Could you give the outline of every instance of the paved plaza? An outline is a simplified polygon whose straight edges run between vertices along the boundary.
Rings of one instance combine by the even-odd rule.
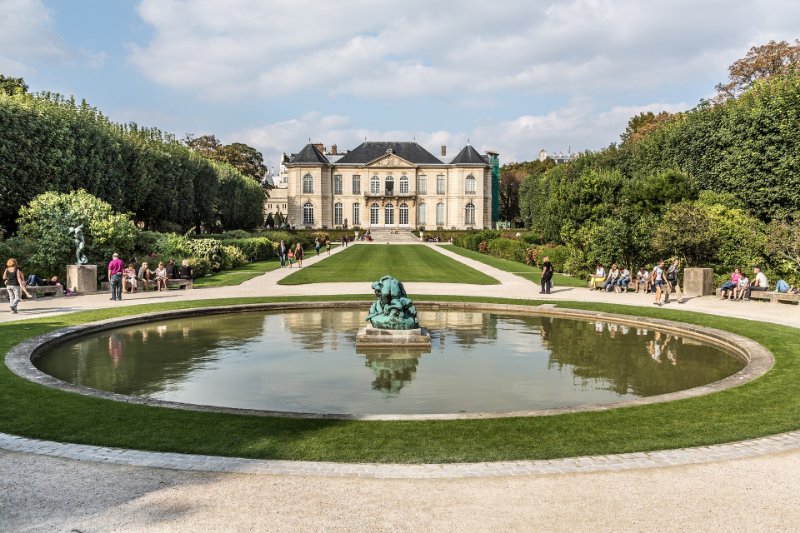
[[[800,484],[800,432],[750,441],[695,449],[588,458],[475,465],[345,465],[210,458],[138,452],[49,443],[0,435],[0,530],[61,531],[133,530],[137,531],[258,530],[361,530],[424,531],[503,530],[788,530],[800,523],[800,506],[794,505]],[[371,294],[367,283],[337,283],[291,286],[276,285],[278,280],[294,271],[280,268],[237,286],[126,295],[122,302],[110,302],[106,294],[23,301],[19,315],[1,314],[0,322],[120,305],[133,306],[160,301],[213,299],[221,297]],[[613,294],[579,288],[556,287],[552,295],[539,296],[537,284],[450,252],[448,246],[428,245],[437,251],[500,280],[500,285],[405,283],[408,293],[419,296],[440,294],[618,303],[652,307],[652,296],[641,294]],[[799,308],[782,304],[729,302],[707,297],[668,304],[668,308],[752,319],[800,327]],[[325,259],[324,255],[305,260],[306,266]]]

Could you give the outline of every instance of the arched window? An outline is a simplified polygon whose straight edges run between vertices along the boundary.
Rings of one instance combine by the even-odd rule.
[[[476,180],[474,176],[470,175],[466,177],[465,184],[465,194],[472,194],[476,193]]]
[[[370,225],[378,225],[380,222],[380,207],[377,203],[373,203],[370,208]]]
[[[394,225],[395,212],[393,204],[390,203],[385,206],[384,211],[385,215],[384,220],[385,225]]]
[[[422,203],[418,205],[417,211],[417,225],[426,225],[426,204]]]
[[[310,174],[306,174],[303,178],[303,183],[302,188],[304,194],[309,194],[314,192],[314,182],[313,178]]]
[[[399,193],[402,194],[408,194],[409,190],[409,181],[407,176],[401,176],[399,182]]]
[[[354,203],[353,205],[352,222],[353,225],[360,225],[360,203]]]
[[[475,226],[475,205],[471,202],[466,205],[465,210],[465,225],[470,226]]]
[[[313,204],[308,200],[303,206],[303,225],[314,225],[314,208]]]
[[[334,225],[341,225],[343,218],[343,206],[341,202],[336,202],[334,205]]]
[[[379,177],[376,175],[371,178],[370,183],[370,190],[371,194],[379,194],[380,192],[380,181]]]
[[[407,203],[402,203],[399,207],[399,225],[408,225],[409,221],[409,209]]]
[[[440,202],[436,206],[436,226],[443,226],[444,224],[445,212],[445,208],[444,204]]]
[[[391,176],[387,176],[385,180],[385,195],[390,196],[394,195],[394,178]]]

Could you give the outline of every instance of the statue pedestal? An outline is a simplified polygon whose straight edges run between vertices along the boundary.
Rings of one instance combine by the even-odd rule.
[[[713,269],[709,268],[686,268],[684,271],[684,282],[683,291],[685,295],[690,297],[699,296],[705,296],[714,294],[714,282]]]
[[[356,349],[364,347],[386,347],[391,346],[399,348],[414,347],[430,348],[431,344],[431,338],[429,332],[423,328],[419,328],[408,330],[398,330],[380,329],[369,325],[360,329],[356,338]]]
[[[84,294],[97,292],[97,265],[83,264],[85,265],[67,265],[67,283],[66,288],[75,293],[79,293]]]

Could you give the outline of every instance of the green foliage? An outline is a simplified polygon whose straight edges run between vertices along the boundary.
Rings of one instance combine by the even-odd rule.
[[[480,231],[471,231],[464,233],[459,233],[453,236],[453,243],[459,246],[475,251],[477,251],[481,241],[486,241],[488,244],[491,240],[501,238],[501,232],[498,230],[484,230]]]
[[[239,247],[228,244],[223,244],[221,248],[221,257],[220,270],[228,270],[242,266],[248,263],[248,259]]]
[[[259,261],[263,261],[271,258],[275,256],[273,242],[265,237],[246,237],[248,238],[228,239],[224,239],[223,242],[226,245],[234,246],[241,251],[249,262]]]
[[[695,266],[707,264],[711,261],[718,246],[718,235],[713,225],[713,220],[703,207],[691,202],[681,202],[670,207],[657,227],[654,234],[653,245],[656,252],[660,254],[661,258],[670,257],[677,257],[682,259],[685,266]]]
[[[128,257],[133,251],[139,231],[127,215],[114,212],[111,205],[82,190],[66,194],[48,192],[35,197],[29,204],[20,209],[18,236],[26,241],[31,250],[29,261],[34,268],[47,274],[63,272],[67,264],[75,263],[75,245],[69,233],[70,228],[82,224],[86,244],[84,252],[92,264],[104,264],[110,260],[112,253],[117,252],[123,257]]]
[[[488,253],[493,256],[522,263],[524,263],[528,248],[527,244],[519,240],[500,237],[492,240],[488,241]]]

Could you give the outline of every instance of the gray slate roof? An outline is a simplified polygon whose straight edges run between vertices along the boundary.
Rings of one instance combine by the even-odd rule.
[[[365,164],[385,155],[387,150],[391,149],[396,155],[414,164],[442,164],[442,161],[437,158],[417,143],[415,142],[364,142],[337,161],[337,164]]]
[[[489,162],[470,145],[466,145],[450,163],[454,165],[489,165]]]
[[[326,157],[316,147],[311,144],[307,144],[301,151],[296,154],[292,154],[289,160],[289,164],[305,164],[328,165],[331,164]]]

